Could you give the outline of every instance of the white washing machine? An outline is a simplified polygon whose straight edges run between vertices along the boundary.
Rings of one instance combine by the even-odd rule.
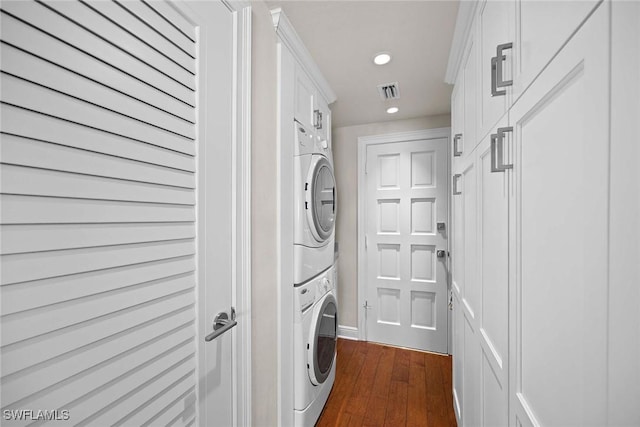
[[[314,426],[324,408],[335,379],[337,334],[338,318],[337,320],[336,271],[333,266],[315,278],[295,288],[294,361],[294,425],[300,427]]]
[[[294,120],[296,139],[294,159],[294,284],[300,284],[314,277],[328,268],[333,264],[334,253],[336,205],[336,193],[332,154],[327,142],[318,138],[298,122]]]

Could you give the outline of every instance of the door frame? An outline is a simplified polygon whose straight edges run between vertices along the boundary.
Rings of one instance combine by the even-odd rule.
[[[252,9],[250,1],[242,0],[219,0],[233,15],[233,48],[232,131],[232,297],[231,303],[237,314],[238,324],[234,329],[231,340],[233,349],[232,385],[233,389],[232,418],[234,426],[252,425],[252,382],[251,323],[252,319],[251,302],[251,158],[251,32],[252,24],[251,17]],[[196,370],[198,402],[203,402],[206,386],[200,373],[201,363],[204,359],[205,349],[204,337],[210,332],[210,319],[201,319],[202,314],[198,308],[205,284],[198,284],[196,299],[197,321],[196,332],[196,347],[198,362]],[[174,0],[180,13],[193,12],[189,5],[190,0]],[[200,404],[196,416],[196,424],[201,426],[203,410]],[[203,331],[200,327],[203,323],[208,327]]]
[[[366,189],[363,185],[366,181],[365,168],[366,164],[367,148],[372,145],[378,145],[401,142],[407,142],[426,139],[447,139],[447,157],[446,161],[447,177],[450,178],[450,143],[451,127],[439,128],[358,137],[358,163],[357,167],[358,179],[357,224],[357,290],[358,340],[366,341],[366,324],[364,308],[366,292],[366,278],[367,266],[365,246],[366,222],[365,214],[366,206]],[[447,201],[448,209],[447,222],[448,226],[447,233],[447,252],[450,252],[451,220],[451,206],[450,179],[447,179]],[[447,352],[451,355],[451,310],[448,310],[447,341]],[[451,292],[450,273],[447,285],[449,295]],[[447,261],[447,268],[450,272],[450,257]]]

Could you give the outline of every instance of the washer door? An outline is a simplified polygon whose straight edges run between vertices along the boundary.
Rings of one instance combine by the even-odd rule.
[[[309,343],[308,362],[310,380],[315,385],[321,385],[328,377],[335,358],[337,339],[337,304],[333,295],[329,293],[317,304],[314,310],[310,333],[311,342]]]
[[[324,242],[330,237],[334,229],[336,209],[335,190],[335,181],[332,167],[327,158],[321,155],[313,155],[307,180],[306,191],[306,195],[307,219],[309,223],[309,227],[315,239],[319,242]]]

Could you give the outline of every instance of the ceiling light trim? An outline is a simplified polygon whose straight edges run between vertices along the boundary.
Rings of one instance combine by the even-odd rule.
[[[380,66],[388,64],[392,59],[392,55],[388,52],[387,51],[383,51],[383,52],[376,53],[373,58],[373,61],[375,65],[379,65]]]

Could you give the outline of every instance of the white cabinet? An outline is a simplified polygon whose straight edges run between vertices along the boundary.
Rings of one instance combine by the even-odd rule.
[[[514,30],[511,18],[514,12],[515,3],[510,1],[485,1],[478,4],[478,11],[476,19],[476,36],[478,47],[478,74],[479,80],[478,85],[478,140],[483,139],[507,111],[511,103],[511,91],[504,87],[498,87],[498,70],[505,73],[503,80],[508,80],[511,61],[512,56],[503,55],[504,59],[498,62],[497,51],[498,47],[510,43],[513,39]]]
[[[294,118],[306,127],[307,130],[314,133],[314,137],[316,137],[321,144],[325,140],[327,148],[331,146],[331,112],[327,102],[300,65],[296,63],[295,94],[294,108],[295,106]]]
[[[538,24],[542,7],[539,2],[480,2],[459,71],[452,97],[453,131],[463,134],[463,154],[454,158],[452,209],[453,375],[454,405],[460,426],[607,425],[607,400],[616,397],[608,395],[607,368],[608,339],[607,320],[612,308],[608,305],[610,163],[610,2],[601,2],[594,11],[594,2],[561,2],[545,4],[550,11],[557,10],[562,19],[550,18],[550,26]],[[496,87],[490,59],[500,57],[502,79],[513,79],[513,87]],[[509,42],[513,34],[518,34],[511,47],[498,54],[495,47]],[[491,96],[492,89],[505,90],[505,95]],[[475,71],[470,59],[478,54]]]
[[[514,139],[514,169],[517,188],[513,220],[517,225],[514,251],[516,275],[512,285],[512,310],[515,314],[511,337],[512,382],[511,389],[513,423],[519,422],[523,425],[606,425],[607,284],[609,104],[609,4],[604,3],[593,15],[537,78],[511,110]]]
[[[314,104],[316,96],[316,90],[311,80],[300,66],[296,64],[295,77],[295,98],[294,105],[295,107],[294,118],[302,124],[308,129],[312,129],[314,125]]]

